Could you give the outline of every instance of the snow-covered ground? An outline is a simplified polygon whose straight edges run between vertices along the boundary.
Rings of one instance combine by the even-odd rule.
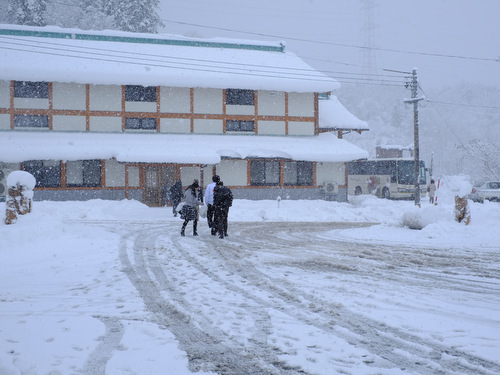
[[[223,240],[211,236],[204,220],[199,224],[199,237],[192,237],[190,224],[185,238],[179,235],[181,220],[172,216],[171,208],[149,208],[135,201],[34,202],[33,212],[22,217],[13,225],[0,224],[0,375],[133,374],[377,374],[500,374],[500,203],[470,203],[472,222],[467,226],[453,221],[453,195],[463,193],[463,181],[450,179],[438,191],[438,205],[430,205],[424,197],[421,209],[410,202],[397,202],[368,197],[351,197],[350,203],[318,201],[258,201],[236,200],[229,214],[229,237]],[[422,230],[411,230],[403,225],[408,218],[421,224]]]

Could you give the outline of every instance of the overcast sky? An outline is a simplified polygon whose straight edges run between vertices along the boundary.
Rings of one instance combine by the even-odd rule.
[[[166,24],[162,32],[199,37],[227,37],[239,39],[266,40],[285,40],[288,50],[297,54],[313,67],[328,72],[346,85],[362,78],[373,78],[366,73],[378,73],[377,80],[389,84],[402,84],[404,77],[389,77],[394,74],[382,69],[412,72],[412,68],[418,68],[419,83],[425,88],[439,88],[444,85],[459,83],[464,81],[485,83],[500,87],[500,0],[263,0],[248,2],[229,0],[161,0],[161,17]]]

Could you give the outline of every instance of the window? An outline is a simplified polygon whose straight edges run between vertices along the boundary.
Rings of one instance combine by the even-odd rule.
[[[227,120],[226,123],[226,131],[231,131],[250,132],[254,132],[255,130],[255,126],[254,121],[229,120]]]
[[[254,105],[254,90],[231,89],[226,89],[226,105]]]
[[[147,87],[136,85],[127,85],[125,88],[125,101],[144,102],[156,102],[156,86],[147,86]]]
[[[14,81],[14,96],[20,98],[49,98],[49,86],[48,82],[42,82],[20,81]]]
[[[154,118],[126,118],[125,121],[125,128],[129,130],[156,130],[156,119]]]
[[[14,115],[14,127],[23,127],[44,128],[49,128],[49,120],[47,115]]]
[[[33,160],[31,161],[26,161],[24,164],[24,170],[28,172],[34,176],[36,180],[36,187],[61,187],[61,165],[60,161],[48,160]]]
[[[251,161],[250,170],[250,179],[251,185],[256,186],[279,186],[280,182],[280,161],[255,161]]]
[[[284,186],[313,186],[313,162],[298,161],[296,162],[288,161],[284,163]]]
[[[66,164],[66,185],[69,187],[101,187],[101,160],[81,160],[79,161],[68,161]]]
[[[408,185],[414,185],[415,183],[415,171],[414,162],[410,161],[399,161],[398,166],[398,182],[399,184]]]

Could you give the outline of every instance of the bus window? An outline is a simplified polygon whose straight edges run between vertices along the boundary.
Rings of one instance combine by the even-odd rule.
[[[419,180],[420,185],[426,185],[426,174],[425,163],[422,161],[420,161],[420,182]]]
[[[391,183],[395,183],[397,182],[396,165],[396,161],[394,160],[380,160],[382,161],[377,161],[377,168],[376,166],[377,171],[373,174],[382,175],[389,175],[390,177],[390,181]]]
[[[414,185],[414,173],[415,175],[414,166],[414,161],[402,160],[398,162],[398,183],[402,185]]]

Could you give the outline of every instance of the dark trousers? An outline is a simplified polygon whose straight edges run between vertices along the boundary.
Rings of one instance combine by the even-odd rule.
[[[187,225],[190,220],[186,219],[185,220],[183,223],[181,230],[181,235],[184,236],[185,234],[185,230]],[[193,222],[193,235],[195,236],[199,235],[197,233],[197,219],[194,219]]]
[[[215,212],[215,224],[216,230],[219,235],[221,238],[225,236],[227,236],[228,220],[228,215],[229,207],[216,207]]]
[[[215,209],[214,205],[210,204],[207,204],[207,211],[206,216],[207,214],[207,220],[209,228],[214,228],[214,221]]]
[[[173,201],[172,204],[173,215],[176,216],[177,216],[178,211],[177,210],[177,206],[179,205],[180,201]]]

